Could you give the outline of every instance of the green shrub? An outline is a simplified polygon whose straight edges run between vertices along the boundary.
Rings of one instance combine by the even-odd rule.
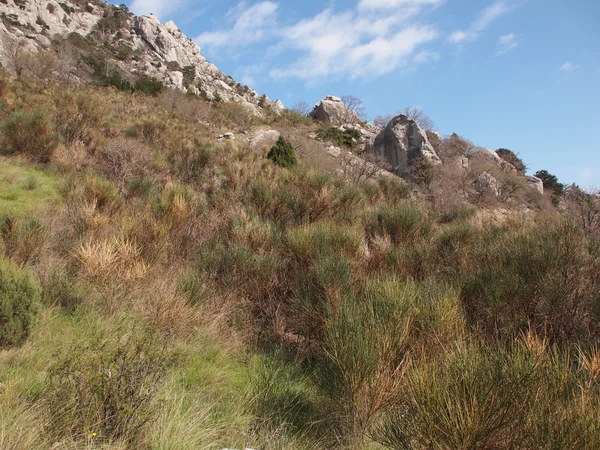
[[[326,129],[322,128],[317,131],[317,138],[323,141],[327,141],[331,142],[340,146],[346,146],[352,149],[356,144],[362,140],[362,135],[358,130],[350,129],[346,129],[342,131],[339,127],[331,127]]]
[[[573,341],[598,337],[600,331],[597,325],[600,315],[600,298],[597,273],[599,269],[598,255],[594,253],[581,229],[576,225],[567,221],[543,222],[515,232],[498,236],[488,230],[489,236],[477,241],[471,264],[472,268],[463,285],[461,296],[468,318],[472,325],[485,330],[490,334],[508,338],[515,337],[531,328],[558,341]]]
[[[275,144],[271,149],[267,156],[275,164],[281,167],[290,168],[296,166],[297,164],[296,154],[294,148],[291,143],[284,138],[285,137],[280,136],[278,140]]]
[[[143,75],[134,83],[134,90],[148,96],[156,96],[160,93],[164,86],[160,81],[155,78]]]
[[[18,268],[11,263],[0,257],[0,348],[12,346],[21,344],[28,336],[37,318],[41,296],[41,291],[37,282],[26,272]]]
[[[57,144],[57,138],[54,132],[54,127],[40,110],[30,113],[22,111],[14,113],[5,120],[0,127],[3,134],[3,151],[9,154],[23,154],[37,162],[45,163],[49,162],[52,155]]]
[[[407,242],[411,242],[420,237],[427,236],[432,229],[432,223],[423,207],[411,201],[404,201],[394,205],[385,205],[376,212],[371,221],[370,225],[370,229],[373,234],[378,233],[384,233],[390,236],[394,243]]]
[[[92,328],[85,339],[79,339],[58,356],[48,371],[48,389],[45,395],[45,400],[51,415],[51,427],[54,434],[63,437],[73,437],[77,440],[91,439],[92,432],[98,441],[108,441],[120,439],[128,441],[134,440],[141,428],[155,418],[157,392],[168,369],[176,360],[175,354],[167,349],[163,338],[156,332],[139,326],[133,328],[124,324],[120,328],[101,331]]]

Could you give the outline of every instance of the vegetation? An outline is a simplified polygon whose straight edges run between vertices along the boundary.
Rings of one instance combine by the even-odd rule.
[[[59,448],[250,448],[565,449],[599,448],[600,428],[600,211],[597,195],[569,186],[561,211],[539,195],[528,200],[516,184],[507,202],[500,197],[484,205],[464,194],[472,173],[452,178],[439,167],[425,167],[412,184],[390,177],[348,180],[310,161],[310,142],[301,136],[318,129],[299,114],[248,119],[236,105],[162,91],[156,96],[144,96],[104,86],[86,86],[27,79],[10,79],[0,99],[4,157],[0,161],[0,346],[0,448],[32,449]],[[268,124],[284,134],[269,152],[251,149],[244,139],[215,142],[216,131],[254,129]],[[454,136],[437,142],[442,160],[451,161],[475,148],[467,140]],[[534,211],[526,215],[511,206],[523,201]],[[498,176],[506,193],[513,179]]]
[[[27,337],[36,320],[40,299],[40,288],[28,273],[20,270],[13,264],[2,258],[0,264],[0,349],[22,343]]]
[[[267,156],[275,164],[281,167],[285,168],[289,168],[293,167],[297,165],[297,160],[295,151],[291,143],[284,138],[285,137],[280,136],[277,141],[274,145],[269,152]]]
[[[526,166],[520,158],[512,151],[508,149],[502,148],[497,150],[496,149],[496,153],[505,161],[511,164],[516,169],[519,174],[524,174],[526,171]]]

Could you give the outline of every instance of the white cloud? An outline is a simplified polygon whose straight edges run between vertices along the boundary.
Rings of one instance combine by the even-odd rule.
[[[442,2],[444,0],[360,0],[358,7],[359,10],[393,9],[398,7],[410,5],[411,6],[421,6],[436,5]]]
[[[566,61],[560,68],[561,71],[565,72],[569,72],[580,68],[581,66],[577,64],[575,64],[571,61]]]
[[[495,2],[491,5],[479,13],[474,21],[469,26],[466,30],[457,30],[452,33],[449,38],[450,42],[457,44],[461,44],[476,40],[480,35],[490,24],[503,15],[509,12],[512,9],[505,1],[501,0]]]
[[[188,4],[190,0],[133,0],[133,1],[130,7],[131,11],[137,15],[146,15],[151,13],[160,18],[164,16],[172,13],[180,9],[187,4]]]
[[[247,1],[243,1],[228,12],[226,18],[234,24],[229,29],[203,33],[196,37],[195,41],[201,46],[218,47],[232,47],[249,45],[253,43],[261,41],[267,36],[271,34],[275,31],[277,24],[277,14],[278,4],[271,1],[262,1],[247,7]]]
[[[412,7],[408,10],[402,9],[395,14],[385,14],[368,17],[350,10],[336,14],[330,9],[283,30],[281,46],[288,50],[300,52],[302,56],[294,63],[287,67],[271,70],[271,76],[275,78],[300,78],[309,82],[330,76],[348,76],[352,78],[372,78],[388,73],[409,63],[411,55],[422,45],[435,39],[438,33],[434,27],[427,25],[407,25],[410,18],[417,14],[420,10]],[[431,60],[423,54],[415,63]]]
[[[250,5],[244,0],[226,16],[230,23],[230,28],[203,33],[196,38],[196,42],[210,51],[214,48],[233,49],[254,43],[267,41],[272,44],[263,52],[262,60],[268,60],[282,54],[295,59],[285,67],[276,67],[269,72],[273,78],[299,78],[310,82],[326,76],[375,77],[392,71],[411,63],[415,66],[440,57],[432,52],[422,52],[414,56],[423,45],[435,39],[439,32],[432,26],[418,23],[414,18],[427,7],[438,3],[442,0],[362,0],[361,4],[375,9],[368,13],[363,13],[356,8],[336,12],[332,9],[326,9],[314,16],[306,18],[288,26],[278,26],[277,3],[270,1],[263,1]],[[389,6],[398,6],[394,11],[388,10]],[[248,79],[254,78],[250,73]]]
[[[514,49],[518,46],[518,42],[515,33],[509,33],[509,34],[501,36],[498,41],[497,46],[497,51],[496,55],[501,55],[506,53]]]

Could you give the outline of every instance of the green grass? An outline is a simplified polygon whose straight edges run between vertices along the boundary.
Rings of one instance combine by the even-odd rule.
[[[58,178],[33,166],[0,157],[0,214],[6,214],[23,215],[60,202],[59,187],[59,182]]]

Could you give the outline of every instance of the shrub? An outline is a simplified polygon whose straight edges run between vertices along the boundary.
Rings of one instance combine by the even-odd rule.
[[[11,263],[0,257],[0,348],[12,346],[21,344],[28,336],[37,318],[41,295],[41,290],[38,285],[28,273],[18,268]]]
[[[22,154],[27,156],[37,162],[45,163],[49,162],[57,143],[53,125],[49,122],[42,112],[39,110],[33,113],[29,113],[22,111],[17,112],[8,117],[1,125],[4,141],[4,150],[10,154]]]
[[[100,125],[102,120],[102,106],[90,96],[85,94],[78,94],[74,95],[62,92],[55,100],[56,111],[55,115],[56,129],[66,144],[69,145],[76,141],[81,141],[87,148],[91,147],[95,137],[95,133],[94,129]]]
[[[496,149],[496,153],[505,161],[513,165],[516,169],[519,174],[524,174],[526,170],[526,166],[520,158],[512,151],[508,149],[502,148],[497,150]]]
[[[35,218],[28,219],[24,218],[17,218],[11,215],[5,215],[0,218],[0,237],[4,247],[4,251],[5,255],[17,263],[23,266],[36,260],[45,241],[46,231],[41,222]]]
[[[148,96],[156,96],[160,93],[163,88],[163,84],[155,78],[143,75],[134,83],[134,90]]]
[[[104,332],[92,329],[86,338],[77,340],[65,351],[56,356],[56,361],[48,370],[48,389],[44,397],[51,415],[51,427],[56,435],[65,437],[71,436],[78,440],[91,437],[93,431],[99,440],[134,440],[141,428],[155,417],[155,397],[167,370],[176,360],[175,354],[167,349],[163,338],[156,332],[141,326],[135,327],[122,326],[117,329]]]
[[[404,242],[410,242],[422,236],[428,235],[432,227],[432,223],[427,214],[420,205],[410,201],[403,201],[395,205],[384,205],[373,217],[370,224],[370,229],[373,234],[378,233],[384,233],[390,236],[393,242],[397,243]]]
[[[517,431],[526,412],[529,397],[534,394],[534,383],[531,376],[533,361],[497,351],[490,353],[465,345],[461,345],[448,353],[443,361],[412,368],[405,386],[398,397],[397,406],[390,412],[374,435],[378,441],[390,448],[399,449],[457,449],[522,448],[514,445],[520,436]]]
[[[291,143],[284,138],[285,137],[280,136],[278,140],[275,144],[271,149],[267,156],[275,164],[281,167],[290,168],[296,166],[297,164],[296,154],[294,148]]]
[[[346,146],[352,148],[359,142],[362,140],[362,136],[359,131],[352,129],[346,129],[342,131],[339,127],[331,127],[326,129],[322,128],[317,131],[317,138],[323,141],[329,141],[335,144],[342,146]]]

